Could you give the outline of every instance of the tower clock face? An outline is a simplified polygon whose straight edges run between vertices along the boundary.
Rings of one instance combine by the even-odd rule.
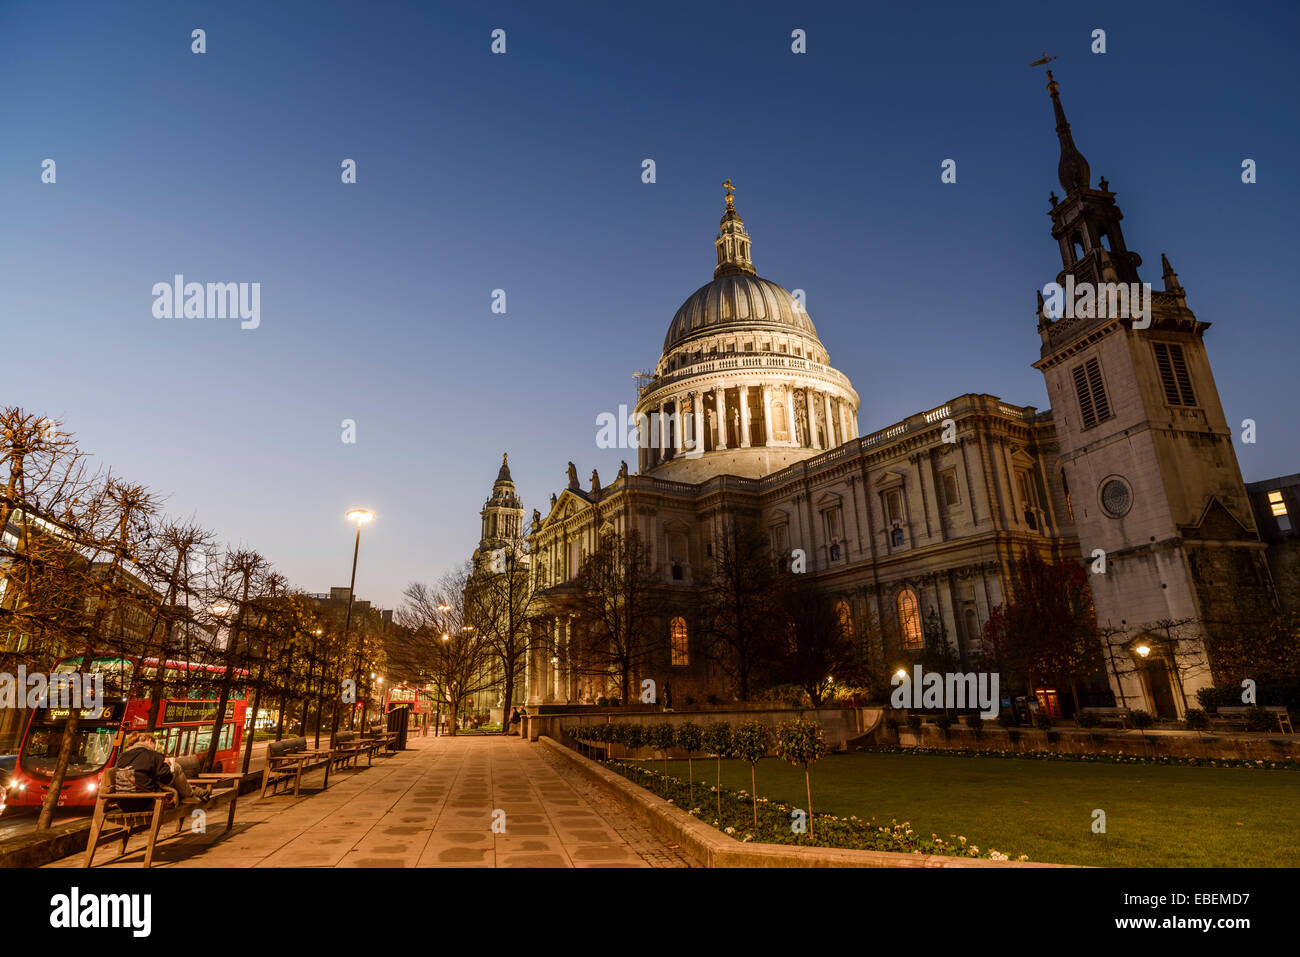
[[[1100,497],[1102,506],[1105,512],[1114,519],[1125,515],[1131,506],[1132,497],[1129,485],[1122,479],[1115,476],[1104,481],[1100,490]]]

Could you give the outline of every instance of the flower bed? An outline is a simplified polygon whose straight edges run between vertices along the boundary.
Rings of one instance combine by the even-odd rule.
[[[909,822],[891,821],[887,826],[853,816],[844,818],[822,813],[815,814],[815,840],[795,829],[796,807],[758,798],[758,826],[753,823],[753,806],[749,792],[721,789],[722,819],[717,818],[717,787],[701,782],[695,783],[693,804],[687,782],[651,768],[616,760],[605,760],[602,765],[660,796],[739,841],[811,846],[1005,860],[1011,857],[991,848],[983,849],[970,843],[965,836],[951,835],[947,840],[931,833],[928,837],[914,832]],[[1018,860],[1027,860],[1027,855],[1020,855]]]

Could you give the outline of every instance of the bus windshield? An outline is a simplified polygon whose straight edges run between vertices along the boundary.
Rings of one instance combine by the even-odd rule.
[[[118,729],[116,725],[88,725],[78,727],[75,733],[67,771],[71,774],[84,774],[96,772],[107,762],[112,750],[114,737]],[[64,735],[63,722],[59,721],[55,727],[33,727],[23,749],[21,763],[22,769],[30,773],[48,776],[53,774]]]

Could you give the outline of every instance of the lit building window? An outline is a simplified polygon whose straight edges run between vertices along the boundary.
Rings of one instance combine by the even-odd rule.
[[[684,666],[689,664],[688,634],[686,622],[683,617],[674,617],[670,623],[671,664],[675,666]]]
[[[919,648],[923,646],[923,639],[916,593],[910,589],[905,588],[897,595],[897,615],[904,648]]]
[[[1291,527],[1287,508],[1280,490],[1268,491],[1268,500],[1271,512],[1280,531],[1289,531]]]

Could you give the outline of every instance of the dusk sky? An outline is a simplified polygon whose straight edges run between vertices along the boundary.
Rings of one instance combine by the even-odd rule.
[[[166,495],[168,512],[195,516],[227,542],[255,547],[308,592],[347,583],[352,541],[344,510],[362,504],[378,514],[363,534],[357,595],[393,607],[409,580],[431,580],[470,555],[479,538],[479,514],[505,451],[529,516],[564,485],[567,461],[609,483],[635,451],[596,448],[596,416],[636,402],[634,371],[653,368],[676,307],[711,277],[724,178],[732,179],[759,275],[801,290],[831,361],[858,389],[864,435],[969,391],[1045,408],[1034,293],[1061,268],[1047,213],[1059,155],[1044,72],[1027,64],[1048,51],[1078,147],[1118,196],[1127,246],[1143,256],[1142,278],[1160,289],[1160,253],[1168,254],[1201,321],[1229,424],[1255,419],[1257,444],[1235,444],[1246,482],[1300,471],[1296,376],[1297,85],[1293,50],[1300,19],[1293,4],[1091,4],[1086,12],[1007,3],[991,14],[969,5],[670,4],[78,3],[0,3],[0,309],[5,357],[0,401],[58,418],[101,463]],[[155,319],[151,287],[178,274],[197,282],[261,282],[260,327],[242,330],[237,319]],[[944,159],[957,160],[957,184],[940,183]],[[490,53],[493,29],[506,30],[507,54]],[[793,29],[807,31],[807,54],[791,53]],[[1241,183],[1244,158],[1257,161],[1258,183]],[[206,30],[207,53],[191,53],[192,29]],[[356,185],[339,180],[345,158],[357,161]],[[1107,53],[1089,52],[1095,28],[1106,30]],[[492,314],[493,289],[506,290],[507,314]],[[57,183],[41,183],[44,159],[57,161]],[[356,420],[356,444],[341,442],[343,419]],[[657,183],[641,182],[645,158],[656,161]]]

